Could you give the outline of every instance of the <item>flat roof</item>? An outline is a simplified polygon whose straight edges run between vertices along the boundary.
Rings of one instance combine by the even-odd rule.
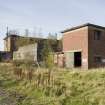
[[[4,38],[4,40],[8,38],[9,37],[16,37],[25,38],[29,39],[28,38],[32,39],[45,40],[47,39],[45,38],[33,37],[28,37],[30,36],[26,37],[28,36],[23,36],[11,34],[7,36]]]
[[[25,36],[15,35],[13,35],[12,34],[7,36],[3,39],[5,40],[9,37],[13,37],[24,38],[29,39],[33,39],[37,41],[42,41],[50,39],[49,40],[51,39],[47,38],[37,37],[31,37],[27,36],[29,37]],[[59,41],[59,39],[56,40]],[[53,40],[52,38],[51,40]]]
[[[19,35],[11,34],[7,36],[4,38],[4,40],[8,38],[9,37],[19,37]]]
[[[74,27],[67,29],[66,29],[62,31],[61,32],[61,33],[65,33],[70,31],[78,29],[83,27],[90,26],[102,29],[105,29],[105,27],[93,24],[89,23],[85,23],[87,24],[84,24]]]

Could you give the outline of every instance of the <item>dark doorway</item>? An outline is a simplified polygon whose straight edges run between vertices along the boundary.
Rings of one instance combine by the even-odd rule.
[[[81,65],[81,52],[74,52],[74,67],[80,67]]]

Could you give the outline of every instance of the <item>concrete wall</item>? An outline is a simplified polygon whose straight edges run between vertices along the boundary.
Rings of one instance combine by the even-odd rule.
[[[28,45],[20,47],[19,48],[17,52],[16,50],[13,54],[13,60],[26,60],[37,61],[37,43]]]
[[[74,65],[70,63],[73,63],[73,59],[70,59],[73,57],[69,54],[68,56],[69,51],[71,53],[79,51],[81,51],[82,55],[82,67],[84,68],[88,68],[88,26],[87,26],[79,29],[78,29],[67,32],[64,33],[63,38],[63,51],[65,54],[66,55],[67,55],[65,59],[66,59],[66,66],[68,67],[70,65],[72,68],[73,66]],[[70,64],[68,64],[69,62]]]
[[[17,42],[18,36],[14,35],[12,36],[8,36],[8,37],[4,39],[4,51],[8,51],[12,52],[17,50],[18,47],[17,44],[18,46]]]
[[[11,38],[10,37],[5,40],[4,41],[4,51],[11,51]]]

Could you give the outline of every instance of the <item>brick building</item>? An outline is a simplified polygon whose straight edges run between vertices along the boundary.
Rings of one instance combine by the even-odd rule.
[[[100,26],[88,23],[86,24],[85,24],[62,31],[63,35],[63,50],[65,58],[66,67],[69,68],[77,67],[88,68],[105,67],[105,27]]]

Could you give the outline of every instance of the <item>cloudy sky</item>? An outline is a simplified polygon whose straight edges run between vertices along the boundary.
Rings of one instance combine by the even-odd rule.
[[[6,29],[7,25],[9,28],[10,29],[16,29],[20,31],[22,31],[27,28],[30,29],[37,29],[41,28],[42,33],[45,35],[46,35],[50,32],[55,33],[57,33],[67,28],[78,25],[83,24],[89,22],[91,23],[100,25],[105,26],[105,0],[0,0],[0,50],[3,50],[3,38],[5,37]]]

